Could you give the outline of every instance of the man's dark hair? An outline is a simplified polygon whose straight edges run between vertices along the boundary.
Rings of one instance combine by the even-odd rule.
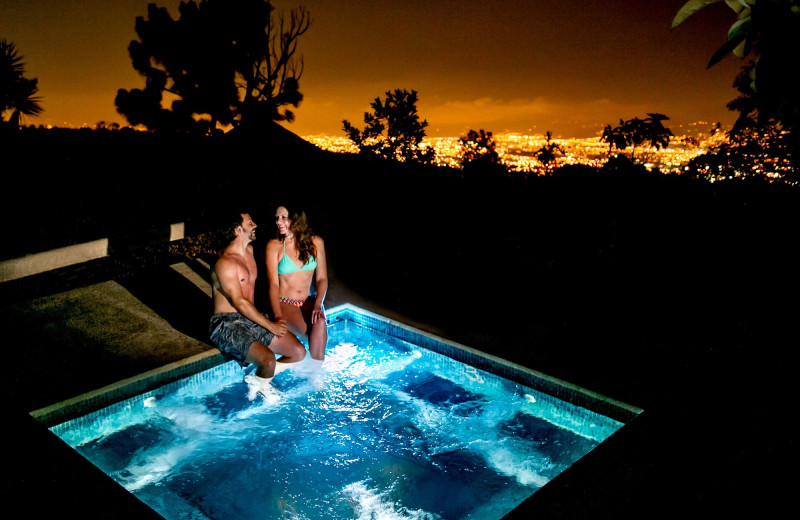
[[[225,232],[231,236],[235,236],[235,229],[243,224],[243,214],[249,214],[248,209],[239,213],[231,212],[226,218],[226,224],[224,228],[223,228]]]

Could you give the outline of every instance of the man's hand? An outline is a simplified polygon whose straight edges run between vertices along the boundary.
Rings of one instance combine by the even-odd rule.
[[[284,335],[288,330],[288,325],[286,321],[280,318],[273,320],[269,320],[269,324],[271,324],[267,328],[271,333],[279,337]]]

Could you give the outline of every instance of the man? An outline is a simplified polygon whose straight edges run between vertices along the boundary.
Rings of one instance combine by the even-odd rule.
[[[270,392],[270,381],[280,364],[282,369],[289,363],[299,362],[305,358],[305,348],[294,335],[290,333],[286,322],[282,320],[273,321],[257,310],[254,304],[255,283],[257,275],[257,267],[251,243],[255,238],[256,224],[248,213],[241,213],[232,225],[234,238],[222,253],[211,272],[214,312],[211,318],[209,330],[212,343],[229,359],[235,359],[242,366],[251,363],[258,367],[253,377],[248,376],[248,383],[257,385],[257,390],[266,395]],[[276,360],[276,354],[283,356]]]

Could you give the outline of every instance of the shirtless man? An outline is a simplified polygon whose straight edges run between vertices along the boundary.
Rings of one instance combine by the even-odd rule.
[[[282,320],[272,321],[256,309],[254,302],[255,283],[257,275],[257,267],[251,243],[255,238],[256,224],[248,213],[240,213],[238,222],[233,223],[234,239],[224,250],[211,272],[213,292],[214,313],[211,318],[209,330],[212,343],[229,359],[235,359],[242,366],[252,363],[258,367],[255,373],[256,383],[263,389],[274,375],[278,364],[299,362],[305,358],[305,348],[293,334],[288,331],[287,323]],[[283,356],[276,360],[276,354]]]

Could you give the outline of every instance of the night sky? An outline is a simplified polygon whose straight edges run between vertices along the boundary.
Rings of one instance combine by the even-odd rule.
[[[345,136],[340,126],[343,118],[363,128],[363,114],[373,99],[397,88],[418,91],[420,116],[429,122],[429,136],[460,136],[471,128],[501,133],[512,132],[539,135],[551,130],[556,137],[593,137],[606,125],[655,112],[666,114],[673,132],[681,134],[685,124],[698,121],[730,125],[736,117],[725,105],[737,95],[731,84],[744,62],[730,55],[709,70],[706,66],[714,51],[722,44],[736,16],[722,3],[705,8],[671,32],[671,20],[686,0],[627,0],[369,1],[274,1],[274,5],[283,12],[303,4],[314,19],[308,32],[300,38],[298,53],[304,56],[305,71],[299,83],[305,98],[296,113],[296,122],[285,126],[299,135]],[[61,126],[93,125],[100,121],[126,123],[113,106],[117,89],[143,88],[143,79],[133,70],[126,48],[135,35],[135,16],[146,16],[148,0],[0,0],[0,37],[14,42],[25,60],[27,77],[38,77],[44,114],[25,123]],[[176,17],[179,0],[156,0]]]

